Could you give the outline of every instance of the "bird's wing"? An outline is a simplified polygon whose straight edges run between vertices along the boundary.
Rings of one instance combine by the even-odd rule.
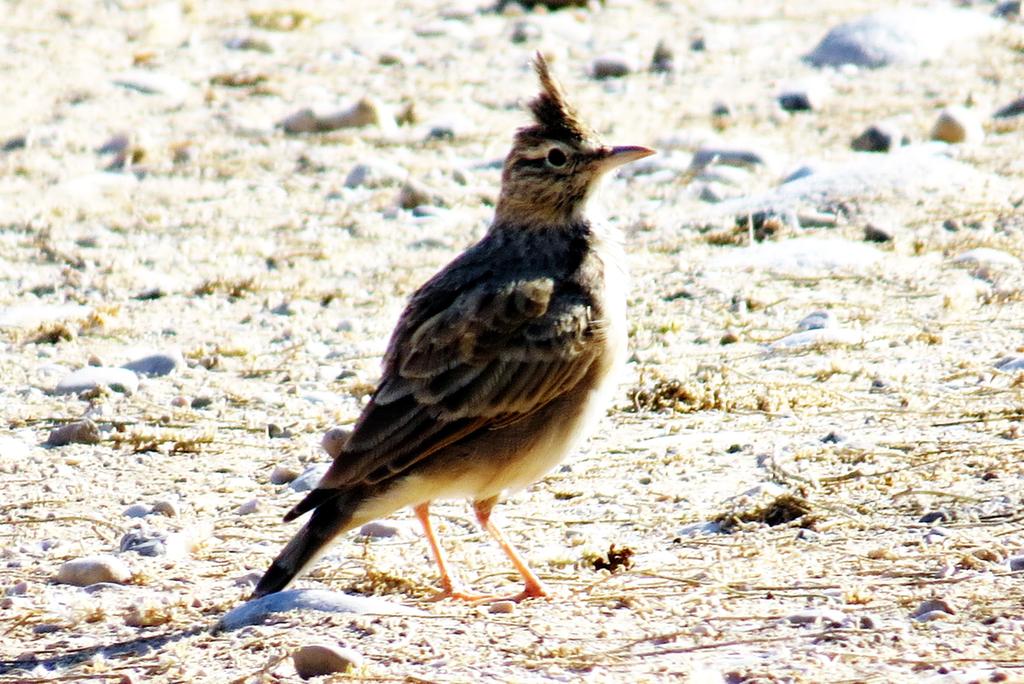
[[[438,306],[437,298],[420,292],[403,316],[385,358],[385,374],[378,389],[358,420],[348,443],[320,484],[321,488],[343,487],[360,483],[371,484],[398,475],[426,457],[479,431],[506,427],[572,389],[584,377],[600,353],[603,328],[584,294],[576,288],[558,285],[550,278],[535,278],[498,284],[483,282]]]

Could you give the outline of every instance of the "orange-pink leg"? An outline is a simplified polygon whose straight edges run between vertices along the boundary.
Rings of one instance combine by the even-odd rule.
[[[448,598],[470,601],[478,601],[491,598],[491,596],[473,593],[463,587],[450,571],[445,554],[434,532],[429,516],[429,501],[417,506],[413,509],[424,530],[424,532],[441,575],[440,580],[442,591],[429,599],[431,601],[438,601]]]
[[[473,505],[476,516],[480,524],[498,543],[524,580],[525,584],[524,590],[509,599],[517,602],[527,598],[532,598],[548,596],[549,592],[542,582],[533,572],[500,530],[493,522],[490,517],[493,508],[497,501],[497,496],[481,501],[474,501]]]

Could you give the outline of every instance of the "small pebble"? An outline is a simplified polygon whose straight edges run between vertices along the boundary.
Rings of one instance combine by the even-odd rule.
[[[347,109],[325,114],[318,114],[309,108],[302,109],[288,116],[276,124],[286,132],[291,134],[327,132],[344,128],[361,127],[386,123],[385,115],[381,113],[380,108],[376,103],[368,99],[364,98],[351,107]]]
[[[894,124],[886,122],[873,124],[852,140],[851,147],[854,151],[869,152],[887,152],[899,146],[907,144],[908,140]]]
[[[951,617],[950,613],[940,610],[934,610],[915,615],[914,618],[920,622],[928,622],[940,620],[946,620]]]
[[[119,543],[119,551],[136,553],[142,556],[149,557],[157,557],[167,555],[167,549],[164,538],[156,534],[151,535],[136,531],[132,531],[123,535]]]
[[[932,598],[924,601],[911,613],[911,617],[923,621],[928,621],[923,617],[936,613],[943,613],[948,617],[956,612],[948,602],[941,598]],[[932,617],[928,619],[936,619]]]
[[[81,558],[65,562],[60,568],[55,578],[56,583],[68,584],[82,587],[99,583],[106,583],[125,584],[131,580],[131,572],[125,563],[118,558],[107,555],[100,555]]]
[[[211,397],[204,397],[195,397],[190,403],[190,408],[197,410],[201,410],[207,408],[214,403]]]
[[[1017,555],[1007,558],[1007,564],[1011,572],[1017,572],[1024,571],[1024,555]]]
[[[492,614],[513,614],[516,609],[516,602],[509,600],[501,600],[499,601],[495,601],[489,604],[488,612]]]
[[[779,339],[769,345],[771,350],[794,349],[801,349],[823,345],[847,346],[861,344],[864,340],[864,336],[857,331],[834,327],[814,329],[794,333]]]
[[[810,608],[788,616],[787,615],[786,620],[791,623],[801,625],[812,625],[820,623],[828,625],[843,626],[852,623],[852,619],[844,613],[838,610],[814,608]]]
[[[289,483],[295,480],[300,475],[299,471],[289,467],[281,465],[276,465],[270,475],[270,482],[275,485],[280,485]]]
[[[240,516],[253,514],[259,510],[261,506],[261,503],[259,499],[253,498],[243,503],[236,508],[235,514]]]
[[[67,375],[61,379],[54,390],[54,394],[76,394],[94,389],[100,386],[106,386],[117,392],[130,395],[137,391],[139,382],[138,377],[134,372],[125,368],[86,366]]]
[[[153,505],[152,510],[153,514],[159,514],[168,517],[178,517],[180,510],[179,504],[175,501],[169,499],[157,500]]]
[[[292,653],[292,659],[297,673],[304,679],[344,672],[352,668],[362,666],[362,657],[353,651],[331,644],[312,644],[301,647]]]
[[[45,444],[48,446],[57,447],[75,443],[88,444],[98,444],[101,440],[100,431],[93,421],[86,419],[58,427],[51,431]]]
[[[984,138],[984,130],[979,116],[972,110],[958,106],[952,106],[945,109],[940,113],[932,128],[930,135],[931,139],[954,144],[959,143],[980,143]]]
[[[371,162],[361,163],[354,166],[344,180],[344,186],[348,188],[364,187],[371,188],[376,188],[399,185],[407,179],[408,173],[403,167],[379,160]]]
[[[827,310],[817,310],[806,316],[797,323],[797,329],[800,331],[813,330],[833,327],[837,325],[835,318]]]
[[[952,262],[958,264],[963,264],[971,266],[993,266],[1017,268],[1021,265],[1021,260],[1011,254],[1004,251],[992,248],[980,247],[963,252],[954,257]]]
[[[822,443],[831,444],[838,444],[846,441],[847,438],[843,435],[834,431],[829,433],[820,439]]]
[[[539,41],[543,34],[541,27],[535,22],[527,20],[520,20],[514,24],[510,38],[513,43],[520,44]]]
[[[944,510],[938,510],[927,512],[918,519],[918,522],[928,524],[939,522],[949,522],[952,518],[949,512]]]
[[[267,434],[269,439],[287,439],[293,436],[292,432],[288,429],[280,426],[274,423],[267,424]]]
[[[628,62],[623,58],[619,56],[601,56],[594,59],[591,64],[590,70],[593,78],[601,80],[615,78],[620,78],[629,74],[632,70]]]
[[[710,165],[715,164],[745,168],[752,168],[766,164],[764,157],[759,153],[753,150],[710,147],[705,147],[697,150],[690,163],[690,169],[695,170],[701,170]]]
[[[996,5],[992,12],[992,16],[1010,20],[1019,19],[1021,16],[1022,4],[1021,0],[1006,0]]]
[[[376,538],[390,538],[398,536],[401,532],[401,527],[393,522],[377,520],[365,524],[359,529],[359,534],[364,536]]]
[[[154,71],[138,69],[127,72],[114,78],[113,82],[117,85],[149,95],[164,95],[176,101],[184,100],[191,91],[190,85],[181,79]]]
[[[868,242],[881,243],[885,243],[890,242],[894,239],[892,230],[873,223],[867,223],[864,228],[864,240]]]
[[[167,376],[184,365],[184,360],[180,351],[175,352],[155,353],[135,359],[121,366],[138,374],[152,377]]]
[[[300,475],[290,482],[289,487],[294,491],[298,492],[309,491],[316,487],[329,467],[328,463],[321,463],[309,467]]]
[[[803,82],[795,83],[783,89],[776,98],[780,108],[788,112],[808,112],[820,109],[828,94],[828,89],[824,82],[816,80],[808,80]]]
[[[413,181],[406,181],[399,192],[397,203],[403,209],[410,210],[421,205],[432,204],[434,201],[433,195],[430,190],[418,183]]]
[[[123,515],[132,518],[141,518],[151,514],[153,512],[153,508],[145,504],[138,503],[130,506],[124,510]]]
[[[667,73],[673,71],[674,67],[674,51],[666,44],[664,40],[660,40],[657,44],[653,53],[650,67],[650,71],[654,73]]]
[[[1024,97],[1020,97],[1012,102],[1000,108],[993,114],[993,118],[1000,119],[1012,118],[1024,114]]]
[[[351,431],[339,427],[335,427],[327,431],[322,438],[321,445],[327,454],[333,459],[338,457],[351,436]]]

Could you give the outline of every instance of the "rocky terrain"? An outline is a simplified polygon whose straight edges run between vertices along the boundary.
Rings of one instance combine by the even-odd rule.
[[[275,682],[311,677],[373,681],[1024,682],[1024,33],[1019,2],[761,2],[497,3],[56,2],[8,2],[0,19],[0,68],[8,95],[0,125],[0,682]],[[608,179],[598,198],[608,219],[625,233],[634,281],[630,303],[632,356],[599,433],[563,467],[500,506],[495,514],[556,595],[551,600],[475,605],[429,601],[437,579],[427,546],[409,511],[341,538],[292,594],[246,604],[255,581],[294,529],[279,519],[317,479],[328,459],[319,443],[327,429],[351,424],[374,386],[388,334],[409,292],[486,230],[498,189],[501,160],[536,88],[528,61],[543,50],[582,115],[611,143],[647,145],[660,152]],[[461,501],[435,505],[439,532],[461,577],[478,590],[514,594],[519,578]]]

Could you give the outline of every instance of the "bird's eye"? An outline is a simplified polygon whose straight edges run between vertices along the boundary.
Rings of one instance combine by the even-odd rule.
[[[556,147],[549,150],[546,159],[549,164],[554,167],[562,167],[567,161],[566,154],[560,149]]]

